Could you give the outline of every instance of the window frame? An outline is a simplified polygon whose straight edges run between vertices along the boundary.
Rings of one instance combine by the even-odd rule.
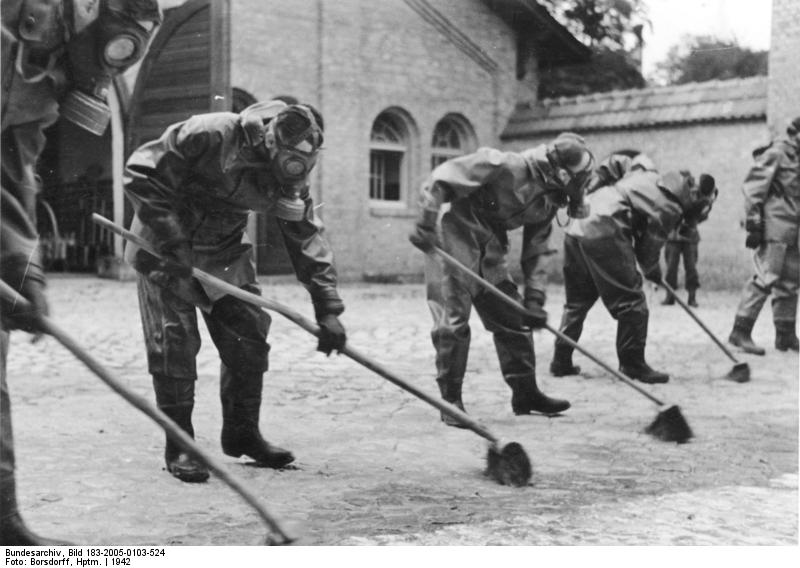
[[[468,154],[475,151],[477,147],[476,138],[474,130],[468,120],[459,114],[451,113],[444,116],[436,122],[431,135],[430,155],[429,164],[431,171],[447,160]],[[443,126],[447,127],[458,136],[459,147],[457,148],[450,146],[436,146],[437,131]]]
[[[369,134],[367,176],[368,180],[367,195],[370,213],[377,216],[386,215],[409,215],[411,211],[410,204],[413,188],[409,187],[414,177],[415,167],[418,161],[418,137],[415,123],[408,113],[397,107],[390,107],[379,112],[371,124]],[[384,199],[373,197],[373,185],[375,177],[373,167],[373,159],[374,153],[399,153],[397,173],[398,199]],[[399,139],[395,141],[385,139],[395,137],[383,137],[375,139],[376,127],[380,127],[385,120],[389,127],[388,131],[396,134]],[[377,129],[378,134],[384,129]],[[387,179],[384,173],[383,180]]]

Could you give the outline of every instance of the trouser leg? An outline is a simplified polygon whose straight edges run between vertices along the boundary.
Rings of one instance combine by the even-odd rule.
[[[221,443],[224,454],[236,457],[245,455],[254,460],[259,467],[283,468],[294,460],[294,456],[288,451],[268,443],[261,435],[259,427],[264,375],[268,367],[269,346],[267,340],[271,317],[261,309],[231,296],[226,296],[216,302],[211,313],[204,316],[209,332],[221,358],[220,389],[223,421]],[[245,284],[244,289],[251,293],[260,294],[259,287]]]
[[[765,355],[765,349],[754,342],[751,336],[752,331],[760,312],[770,293],[769,289],[761,284],[758,277],[753,277],[745,285],[736,313],[731,333],[728,338],[729,343],[742,349],[747,353],[758,355]]]
[[[664,254],[666,267],[666,271],[664,277],[665,282],[673,289],[678,289],[678,271],[682,250],[682,244],[678,242],[666,242],[664,249]],[[670,292],[667,292],[667,295],[662,303],[665,305],[672,305],[675,301]]]
[[[566,299],[559,328],[560,332],[576,342],[580,339],[587,314],[598,298],[598,292],[588,268],[578,240],[566,235],[564,243],[564,265],[563,270]],[[572,364],[573,349],[565,340],[556,337],[554,347],[554,355],[550,365],[550,372],[555,376],[561,376],[579,374],[580,368]]]
[[[69,543],[44,538],[32,532],[26,525],[18,509],[15,475],[15,459],[10,400],[6,374],[6,364],[9,335],[0,328],[0,546],[48,546],[65,545]]]
[[[152,376],[157,406],[191,437],[195,437],[192,419],[196,378],[196,358],[201,342],[197,325],[196,307],[139,274],[137,284],[140,314],[143,328],[149,371]],[[184,451],[167,436],[164,455],[167,472],[183,482],[202,482],[208,479],[209,473],[206,467]]]
[[[685,284],[688,294],[688,303],[696,308],[696,290],[700,287],[699,276],[697,266],[699,255],[699,250],[698,243],[686,242],[683,248],[683,256],[685,275]]]
[[[492,333],[503,378],[512,390],[512,398],[511,403],[513,412],[518,415],[536,412],[547,414],[556,414],[566,410],[571,406],[568,401],[548,397],[538,387],[536,378],[534,346],[531,331],[524,323],[520,312],[510,307],[490,293],[484,292],[475,296],[474,305],[486,329]],[[522,299],[514,283],[508,279],[495,284],[501,291],[521,305]]]
[[[786,253],[783,269],[772,290],[772,304],[773,318],[776,332],[775,339],[775,347],[781,351],[789,350],[798,351],[798,339],[796,333],[796,318],[798,303],[798,289],[800,285],[800,255],[797,247],[788,247]]]
[[[586,255],[587,266],[604,304],[613,318],[617,320],[617,336],[616,347],[621,371],[631,377],[648,383],[665,382],[669,379],[667,374],[655,371],[649,367],[645,361],[645,351],[649,313],[642,285],[642,279],[636,265],[636,259],[634,251],[628,240],[621,236],[586,241],[582,244]]]
[[[431,338],[435,351],[435,360],[437,373],[436,380],[443,400],[462,406],[462,387],[467,364],[471,337],[469,322],[472,305],[471,292],[458,274],[444,273],[436,258],[427,258],[426,270],[427,301],[433,320]]]

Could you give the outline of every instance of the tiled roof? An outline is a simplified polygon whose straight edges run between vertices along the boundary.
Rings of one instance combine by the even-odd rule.
[[[609,92],[568,98],[544,99],[532,105],[519,105],[512,115],[501,137],[505,139],[523,138],[547,132],[572,131],[620,130],[692,123],[762,119],[766,118],[767,100],[767,77],[754,77],[742,79],[721,80],[675,86]]]

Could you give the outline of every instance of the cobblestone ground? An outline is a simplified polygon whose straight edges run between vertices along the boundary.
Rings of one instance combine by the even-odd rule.
[[[798,356],[774,351],[770,309],[767,305],[753,336],[769,349],[766,358],[736,354],[752,368],[752,382],[737,385],[721,378],[733,364],[680,308],[660,306],[660,295],[650,290],[649,363],[674,375],[670,383],[645,388],[668,404],[678,404],[697,436],[687,445],[666,444],[643,433],[660,408],[577,353],[575,360],[584,369],[580,377],[554,378],[547,373],[553,342],[547,331],[536,332],[539,380],[545,392],[570,399],[574,407],[558,418],[512,416],[509,393],[499,374],[491,338],[476,319],[464,397],[468,412],[503,440],[521,442],[532,459],[535,474],[529,488],[500,487],[482,474],[488,444],[473,432],[444,427],[439,421],[438,411],[345,357],[326,358],[315,351],[315,339],[277,314],[271,332],[272,360],[265,387],[261,426],[267,438],[292,450],[298,458],[292,468],[280,471],[258,469],[223,455],[219,448],[218,358],[204,328],[195,419],[196,439],[262,498],[268,509],[311,545],[425,544],[484,545],[798,545]],[[267,531],[253,510],[216,477],[202,485],[182,484],[163,471],[163,434],[152,421],[130,406],[51,338],[32,345],[23,334],[14,334],[9,367],[18,454],[18,480],[21,506],[31,527],[81,544],[248,545],[261,543]],[[133,391],[152,399],[150,380],[146,372],[134,284],[71,276],[53,276],[49,282],[54,319]],[[435,393],[430,323],[421,285],[351,285],[343,287],[350,344],[427,392]],[[614,366],[615,324],[599,304],[587,320],[582,344]],[[738,295],[700,292],[698,315],[724,339],[728,334]],[[311,316],[305,290],[289,281],[264,281],[264,295]],[[553,287],[548,304],[552,322],[558,323],[563,296]]]

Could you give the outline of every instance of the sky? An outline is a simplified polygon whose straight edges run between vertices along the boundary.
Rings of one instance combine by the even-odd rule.
[[[725,40],[736,40],[740,46],[755,50],[769,50],[772,4],[771,0],[645,0],[652,29],[646,27],[644,32],[643,71],[646,78],[654,71],[656,63],[664,60],[670,47],[680,42],[682,34],[709,35]]]

